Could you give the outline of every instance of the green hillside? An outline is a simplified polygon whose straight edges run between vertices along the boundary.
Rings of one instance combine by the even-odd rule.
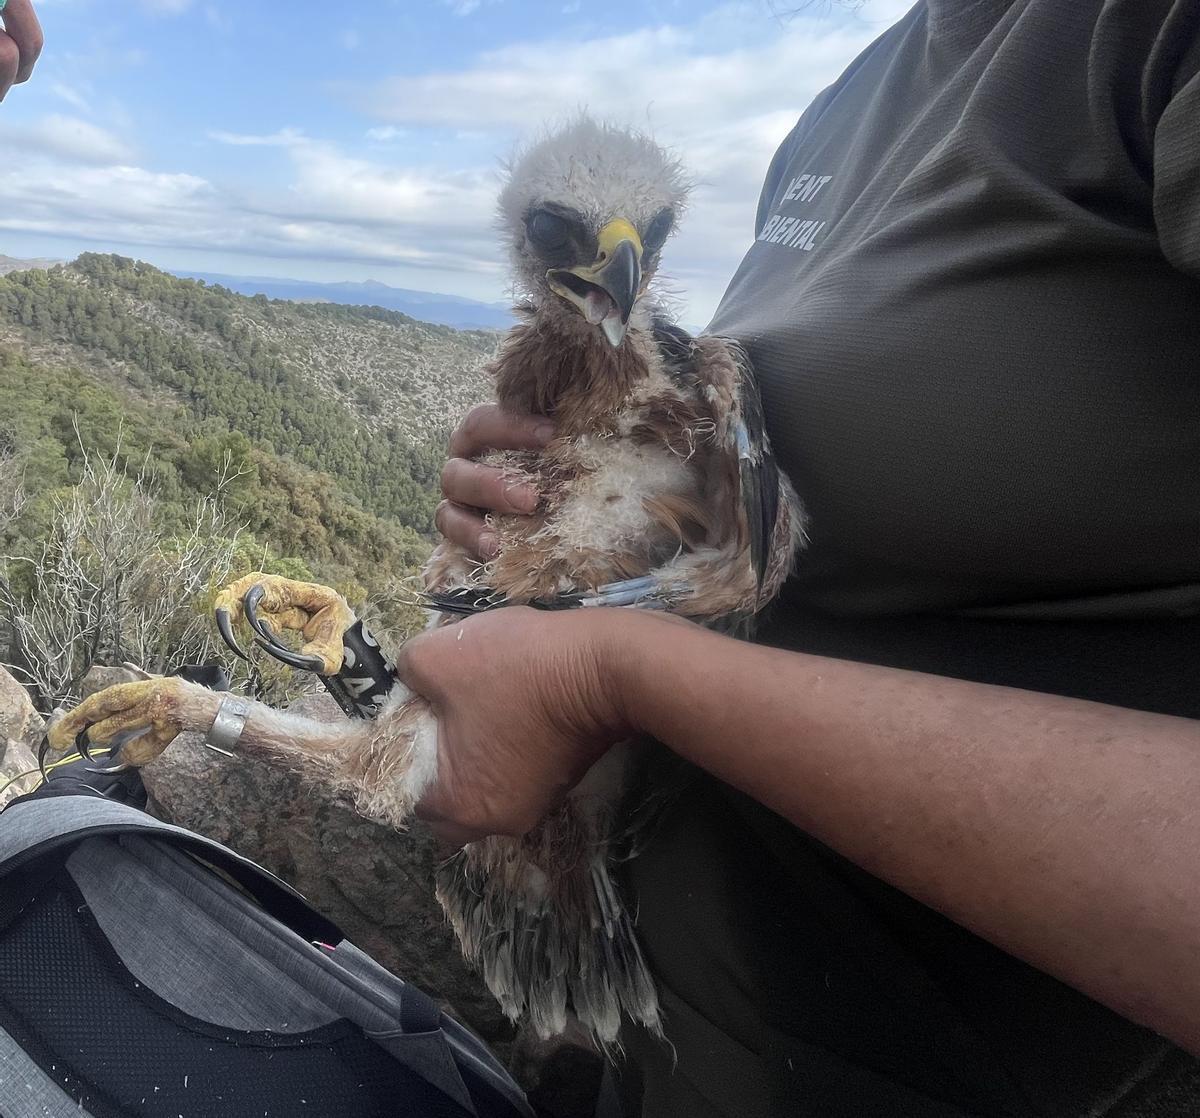
[[[128,473],[148,472],[165,522],[183,524],[197,500],[212,491],[224,462],[239,474],[226,491],[226,505],[245,532],[242,550],[337,584],[353,598],[378,597],[428,553],[446,432],[460,413],[488,393],[482,368],[497,340],[488,332],[459,332],[375,308],[277,302],[173,277],[145,264],[114,256],[86,254],[70,265],[0,275],[0,455],[19,462],[28,499],[18,518],[7,526],[6,552],[37,542],[46,529],[53,495],[79,480],[84,454],[118,457]]]

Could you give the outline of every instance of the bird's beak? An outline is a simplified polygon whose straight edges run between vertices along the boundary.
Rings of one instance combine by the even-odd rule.
[[[606,338],[614,348],[620,346],[624,338],[632,309],[640,292],[643,245],[635,227],[624,218],[616,218],[599,231],[597,259],[591,264],[565,269],[552,269],[546,274],[551,289],[578,309],[591,324],[600,326]]]

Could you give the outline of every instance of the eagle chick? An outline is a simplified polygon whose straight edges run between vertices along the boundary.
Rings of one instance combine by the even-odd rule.
[[[436,623],[514,602],[557,608],[608,606],[668,609],[716,628],[743,633],[782,584],[804,539],[801,504],[771,458],[749,359],[737,343],[711,336],[692,337],[671,323],[651,289],[663,250],[687,203],[688,185],[681,165],[647,136],[580,116],[515,157],[499,199],[499,225],[511,262],[519,322],[504,338],[491,368],[497,401],[512,412],[545,414],[554,420],[557,436],[540,452],[493,454],[489,460],[534,485],[541,499],[532,516],[490,516],[500,548],[486,563],[448,542],[436,548],[424,573]],[[439,870],[436,890],[466,952],[510,1017],[528,1015],[543,1036],[561,1032],[573,1013],[603,1046],[615,1044],[622,1016],[660,1032],[659,999],[639,948],[633,920],[612,878],[614,863],[635,851],[638,826],[626,803],[647,800],[638,780],[646,743],[627,742],[608,752],[553,814],[522,839],[491,838],[469,845]],[[253,703],[238,747],[311,771],[349,795],[365,817],[401,828],[437,772],[438,725],[425,701],[398,686],[376,719],[336,727],[294,718]],[[179,729],[208,730],[216,711],[214,694],[175,679],[109,689],[84,702],[51,731],[52,745],[66,749],[88,726],[97,744],[148,725],[152,731],[121,746],[120,759],[140,765],[161,751]],[[341,636],[354,617],[333,591],[259,574],[238,581],[217,604],[237,617],[244,592],[253,587],[257,609],[279,628],[300,629],[329,674],[341,665]]]

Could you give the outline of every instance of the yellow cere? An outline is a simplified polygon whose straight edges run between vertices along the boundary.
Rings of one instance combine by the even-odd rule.
[[[600,231],[598,238],[599,259],[604,260],[608,258],[622,241],[629,241],[633,244],[639,261],[643,253],[643,244],[635,227],[626,218],[617,218],[607,223]]]

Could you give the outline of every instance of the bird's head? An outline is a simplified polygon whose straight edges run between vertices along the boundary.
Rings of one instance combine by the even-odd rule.
[[[687,198],[688,186],[680,163],[645,135],[581,116],[527,148],[512,161],[499,201],[500,223],[511,250],[517,288],[539,309],[581,315],[615,347],[622,344],[632,311],[657,270],[662,246],[673,231]]]

